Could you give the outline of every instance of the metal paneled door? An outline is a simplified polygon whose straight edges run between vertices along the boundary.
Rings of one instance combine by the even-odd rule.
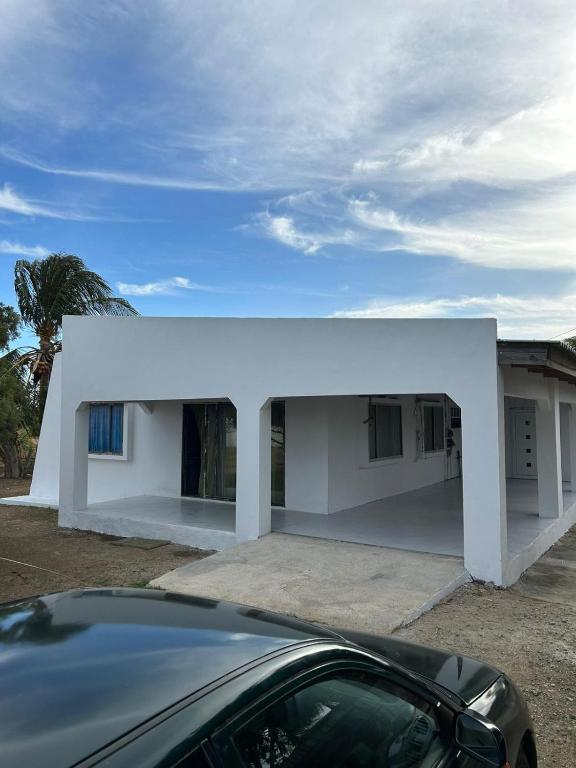
[[[512,454],[514,477],[520,477],[533,478],[537,477],[537,466],[536,433],[535,414],[533,410],[523,409],[514,409],[512,412],[512,431],[513,439]]]

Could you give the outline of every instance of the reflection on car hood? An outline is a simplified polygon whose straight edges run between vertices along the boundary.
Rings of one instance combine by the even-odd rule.
[[[114,740],[166,708],[234,670],[265,655],[330,633],[260,610],[203,598],[195,598],[152,590],[94,589],[78,590],[28,599],[0,606],[0,765],[4,768],[15,766],[61,768],[71,765]]]
[[[394,662],[452,692],[468,705],[470,704],[497,680],[502,674],[496,669],[472,658],[412,643],[392,637],[382,637],[339,629],[340,634],[347,639]]]

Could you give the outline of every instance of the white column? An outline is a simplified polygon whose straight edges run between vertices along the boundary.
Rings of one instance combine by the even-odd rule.
[[[554,518],[561,516],[563,511],[560,424],[560,413],[557,383],[550,383],[549,388],[549,397],[547,401],[538,400],[536,406],[537,471],[538,477],[538,501],[539,517]]]
[[[271,531],[271,415],[270,400],[262,405],[241,402],[237,404],[237,459],[236,482],[236,536],[238,541],[253,540]]]
[[[576,493],[576,404],[569,404],[567,411],[567,418],[566,422],[568,443],[569,447],[568,457],[568,462],[572,493]]]
[[[87,505],[88,464],[89,409],[87,404],[82,404],[76,408],[64,407],[62,411],[59,509],[63,513],[85,509]]]
[[[462,412],[464,551],[465,566],[473,578],[501,585],[506,584],[507,550],[507,524],[505,456],[504,396],[501,370],[496,370],[497,377],[478,388],[467,401],[461,399]]]

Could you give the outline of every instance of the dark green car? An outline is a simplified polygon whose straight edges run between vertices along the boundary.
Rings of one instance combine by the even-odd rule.
[[[71,766],[110,768],[246,768],[431,768],[479,766],[537,768],[532,725],[524,701],[511,682],[500,672],[475,660],[386,638],[336,632],[254,608],[151,590],[94,589],[72,591],[13,602],[0,607],[0,767],[5,768],[67,768]]]

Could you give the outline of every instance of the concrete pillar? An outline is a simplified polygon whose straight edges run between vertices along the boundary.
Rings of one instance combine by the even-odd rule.
[[[236,535],[238,541],[253,540],[271,531],[271,409],[269,400],[263,405],[251,403],[237,403],[237,459],[236,482]]]
[[[494,378],[476,391],[470,399],[461,398],[462,416],[462,455],[464,538],[464,556],[465,566],[473,578],[501,585],[506,584],[506,570],[508,560],[505,455],[504,397],[501,371],[496,367]]]
[[[59,508],[61,513],[81,510],[87,508],[88,466],[89,412],[88,404],[80,404],[77,408],[63,407],[62,413],[61,436],[61,446]]]
[[[566,459],[568,473],[570,480],[572,493],[576,493],[576,404],[569,404],[567,408],[566,417],[566,434],[568,449]]]
[[[538,501],[539,517],[554,518],[561,516],[563,511],[560,424],[560,412],[557,383],[549,383],[549,400],[538,400],[536,406],[536,427],[538,482]]]

